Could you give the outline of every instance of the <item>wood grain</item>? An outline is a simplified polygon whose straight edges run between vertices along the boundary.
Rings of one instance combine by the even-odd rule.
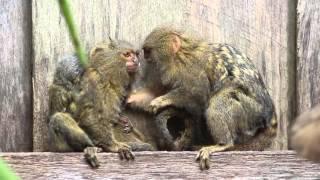
[[[298,59],[297,68],[297,102],[298,106],[297,108],[298,114],[300,114],[314,106],[320,102],[320,30],[320,1],[314,0],[299,0],[297,9],[298,13],[298,18],[297,16],[298,23],[297,52]]]
[[[32,151],[32,88],[31,69],[32,65],[31,56],[31,1],[27,0],[0,0],[0,83],[0,152],[11,151]]]
[[[295,88],[295,22],[295,1],[285,0],[249,0],[245,1],[241,0],[164,0],[160,1],[134,0],[124,2],[120,0],[89,0],[85,2],[72,0],[72,9],[76,17],[76,22],[80,27],[81,40],[85,43],[87,48],[109,36],[114,38],[127,40],[139,46],[143,41],[146,35],[156,26],[170,24],[196,31],[200,36],[205,37],[210,41],[231,44],[247,54],[254,62],[263,75],[266,84],[274,101],[279,120],[279,135],[276,149],[287,149],[287,127],[294,114]],[[59,13],[58,7],[55,1],[40,1],[32,0],[33,12],[33,34],[34,42],[33,46],[34,56],[34,133],[34,151],[41,151],[46,150],[46,121],[48,113],[48,87],[52,80],[55,64],[59,56],[73,51],[64,22]]]
[[[229,179],[233,178],[252,179],[288,179],[292,178],[303,179],[314,179],[320,177],[320,166],[316,164],[298,157],[294,152],[290,151],[260,152],[249,152],[231,152],[217,153],[211,156],[211,168],[207,171],[201,171],[194,159],[196,152],[144,152],[136,153],[136,160],[129,162],[119,160],[117,154],[103,153],[97,155],[101,162],[101,168],[94,170],[90,169],[84,161],[82,153],[2,153],[0,155],[17,173],[21,178],[26,180],[33,179],[47,179],[64,180],[75,179],[79,180],[86,179],[214,179],[225,178]]]

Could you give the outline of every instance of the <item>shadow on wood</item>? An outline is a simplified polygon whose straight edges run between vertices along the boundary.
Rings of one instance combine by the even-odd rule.
[[[211,168],[207,171],[200,171],[198,165],[194,160],[196,152],[136,152],[136,161],[119,161],[117,154],[107,153],[102,153],[98,155],[101,163],[101,167],[95,170],[91,169],[85,164],[82,153],[1,153],[0,157],[4,159],[17,173],[23,179],[104,179],[108,178],[133,179],[167,179],[171,178],[194,179],[233,178],[233,177],[242,178],[283,178],[285,179],[294,177],[307,178],[313,178],[320,177],[320,165],[311,162],[298,157],[291,151],[268,151],[258,152],[247,151],[245,152],[230,152],[216,153],[211,156]]]

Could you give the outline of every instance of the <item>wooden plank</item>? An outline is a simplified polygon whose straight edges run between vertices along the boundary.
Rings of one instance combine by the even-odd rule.
[[[258,152],[249,152],[232,152],[216,153],[211,156],[211,168],[207,171],[201,171],[194,159],[196,152],[142,152],[136,153],[136,160],[128,162],[119,160],[117,154],[103,153],[97,155],[101,162],[101,167],[98,169],[90,169],[83,159],[83,154],[79,153],[5,153],[0,155],[17,173],[23,179],[47,179],[63,180],[68,179],[210,179],[225,178],[229,179],[233,178],[252,179],[287,179],[294,178],[303,179],[320,178],[320,166],[316,164],[298,157],[294,152],[290,151]]]
[[[31,5],[29,0],[0,0],[0,70],[0,128],[0,152],[13,151],[32,151],[32,101],[31,56]]]
[[[298,105],[297,109],[299,115],[300,114],[314,106],[320,102],[320,41],[320,2],[316,0],[298,0],[298,18],[297,16],[298,24],[297,48],[298,48],[297,54],[298,58],[297,69],[297,103]]]
[[[80,25],[81,38],[89,47],[96,42],[104,39],[109,35],[114,38],[125,39],[137,45],[141,44],[146,36],[154,27],[165,24],[172,24],[187,27],[198,32],[212,42],[230,43],[247,54],[254,62],[262,73],[265,81],[275,102],[277,113],[280,120],[279,141],[276,148],[281,149],[287,149],[287,130],[288,122],[294,115],[295,83],[294,75],[295,67],[295,39],[290,37],[295,37],[295,4],[288,0],[280,1],[258,0],[260,1],[250,0],[246,1],[240,0],[214,0],[210,1],[202,0],[165,0],[161,1],[133,0],[124,2],[119,0],[110,0],[106,1],[100,0],[89,0],[84,3],[73,0],[72,2],[77,24]],[[33,26],[35,67],[34,74],[34,150],[39,151],[45,150],[46,134],[45,122],[48,112],[47,97],[48,86],[52,80],[55,63],[59,55],[72,51],[71,43],[69,37],[55,1],[39,1],[33,0]]]

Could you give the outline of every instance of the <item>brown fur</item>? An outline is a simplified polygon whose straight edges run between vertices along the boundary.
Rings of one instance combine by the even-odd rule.
[[[167,107],[172,107],[186,111],[192,118],[194,130],[198,139],[202,139],[205,137],[210,137],[205,143],[214,144],[211,146],[202,148],[198,155],[201,169],[209,167],[208,160],[210,152],[222,151],[237,147],[240,145],[246,145],[246,150],[259,150],[269,148],[265,145],[270,145],[276,133],[269,134],[276,131],[276,122],[274,108],[271,98],[265,86],[259,73],[250,60],[244,55],[236,49],[226,44],[211,44],[186,33],[169,27],[160,27],[152,31],[147,37],[143,45],[144,55],[146,62],[146,68],[150,72],[158,74],[159,81],[154,81],[159,87],[159,84],[167,90],[167,92],[151,101],[148,108],[155,113],[159,113],[163,109]],[[199,131],[208,131],[201,137]],[[198,129],[201,127],[207,127],[204,129]]]
[[[72,74],[76,72],[73,68],[71,71],[64,66],[57,70],[54,82],[50,89],[50,100],[51,114],[49,123],[49,127],[52,147],[54,151],[82,151],[89,147],[97,146],[108,152],[118,152],[122,158],[132,159],[133,156],[130,150],[153,150],[154,148],[149,144],[143,142],[144,137],[135,127],[130,133],[124,133],[124,126],[119,120],[121,117],[121,113],[125,99],[130,88],[135,75],[127,73],[126,63],[126,59],[122,57],[122,54],[128,52],[135,53],[130,44],[121,41],[120,45],[115,46],[106,45],[97,47],[91,51],[89,67],[81,73]],[[91,161],[96,161],[96,158],[89,155],[89,163],[94,166],[99,163]],[[71,64],[75,67],[80,68],[77,64]],[[81,79],[75,82],[74,79]],[[87,149],[86,152],[93,152]],[[78,61],[68,62],[73,63]],[[70,73],[70,78],[67,78]]]
[[[296,121],[291,129],[290,134],[291,140],[290,140],[292,148],[296,150],[300,155],[304,157],[312,160],[318,162],[320,162],[320,145],[319,141],[320,137],[320,130],[319,132],[320,124],[320,104],[312,109],[300,115],[296,120]]]

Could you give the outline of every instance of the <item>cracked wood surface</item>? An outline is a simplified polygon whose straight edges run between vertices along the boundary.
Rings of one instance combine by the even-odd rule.
[[[17,173],[23,179],[53,179],[57,180],[74,179],[80,180],[85,179],[211,179],[220,178],[267,179],[287,179],[291,178],[306,179],[313,179],[320,178],[320,165],[303,159],[299,157],[292,151],[264,151],[260,152],[246,151],[239,152],[236,151],[232,152],[224,152],[211,155],[211,168],[207,171],[200,171],[198,165],[194,160],[196,152],[137,152],[135,161],[128,162],[119,160],[117,154],[107,153],[99,153],[98,157],[101,163],[101,167],[95,170],[91,169],[85,164],[82,153],[51,153],[47,152],[41,153],[0,153],[0,157],[4,159]]]
[[[15,151],[32,151],[32,67],[32,55],[31,40],[32,42],[31,31],[32,27],[31,22],[31,0],[0,0],[0,84],[0,152]]]
[[[297,113],[300,114],[306,111],[320,103],[320,37],[320,1],[316,0],[299,0],[297,8],[297,70]]]

